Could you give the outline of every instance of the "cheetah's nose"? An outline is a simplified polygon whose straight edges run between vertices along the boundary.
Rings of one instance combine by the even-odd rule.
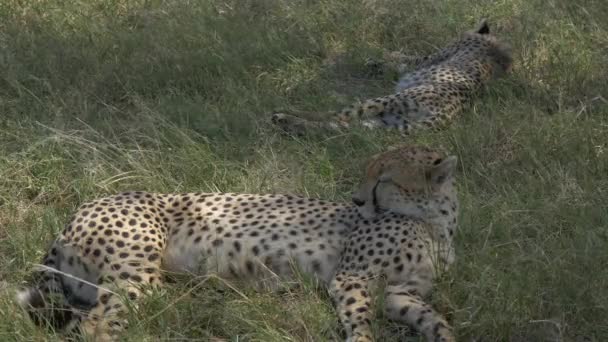
[[[365,203],[365,201],[355,197],[353,197],[352,200],[355,205],[359,206],[363,206]]]

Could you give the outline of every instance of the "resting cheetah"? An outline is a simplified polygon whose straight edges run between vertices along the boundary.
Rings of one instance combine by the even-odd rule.
[[[349,341],[371,341],[372,295],[379,286],[385,286],[386,314],[392,319],[412,325],[431,341],[455,341],[448,323],[422,299],[431,290],[431,281],[438,272],[454,261],[452,238],[457,226],[458,204],[454,182],[456,156],[447,157],[429,148],[409,146],[396,149],[375,156],[368,165],[363,183],[353,197],[353,205],[287,195],[271,194],[265,195],[218,193],[161,194],[140,192],[128,192],[83,204],[49,250],[43,261],[44,268],[37,271],[37,282],[16,296],[37,323],[44,319],[58,329],[72,329],[79,326],[85,334],[101,341],[113,340],[125,324],[119,315],[125,311],[124,298],[115,294],[122,291],[133,301],[141,295],[142,285],[161,285],[161,270],[202,274],[216,273],[220,276],[265,281],[293,276],[293,265],[315,277],[330,290]]]
[[[272,122],[288,132],[300,134],[310,129],[338,130],[349,127],[352,120],[358,120],[366,127],[382,127],[395,128],[407,135],[417,128],[429,128],[433,129],[448,125],[465,107],[484,84],[510,70],[512,62],[510,49],[491,34],[487,21],[483,20],[475,30],[464,33],[462,37],[434,54],[415,59],[416,70],[401,77],[395,89],[395,94],[368,100],[350,106],[331,116],[330,120],[308,120],[302,117],[276,112],[272,117]],[[403,65],[407,62],[407,57],[402,54],[392,54],[395,58],[394,63],[402,66],[398,69],[404,69]]]

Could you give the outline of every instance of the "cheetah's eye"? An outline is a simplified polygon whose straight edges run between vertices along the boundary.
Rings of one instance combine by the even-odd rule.
[[[433,163],[433,165],[439,165],[443,160],[440,158],[436,159]]]

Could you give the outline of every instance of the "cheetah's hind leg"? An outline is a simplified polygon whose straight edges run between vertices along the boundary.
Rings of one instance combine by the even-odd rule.
[[[146,265],[146,267],[127,263],[123,267],[123,274],[131,274],[128,278],[125,276],[120,279],[111,280],[109,279],[103,279],[100,284],[101,288],[112,289],[108,291],[99,290],[97,298],[96,305],[82,317],[81,321],[80,330],[85,336],[94,338],[97,341],[115,341],[121,332],[126,328],[127,320],[125,316],[129,311],[129,307],[138,308],[137,301],[144,293],[153,288],[158,288],[161,284],[160,277],[161,277],[158,265]]]
[[[95,267],[86,267],[79,255],[79,250],[64,239],[57,239],[53,243],[49,251],[45,256],[41,264],[36,267],[32,281],[25,287],[16,292],[17,303],[26,311],[34,323],[48,327],[58,332],[70,334],[73,329],[78,326],[82,316],[82,312],[85,312],[95,305],[95,299],[97,295],[97,288],[94,284],[99,274]]]

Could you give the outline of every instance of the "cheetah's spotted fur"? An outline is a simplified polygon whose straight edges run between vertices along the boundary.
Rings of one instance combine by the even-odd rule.
[[[424,301],[436,272],[453,261],[452,239],[457,223],[458,204],[454,184],[455,157],[444,157],[436,151],[421,147],[404,147],[379,154],[369,163],[364,181],[353,197],[353,205],[287,195],[271,194],[266,195],[215,193],[162,194],[139,192],[125,193],[96,200],[81,206],[61,234],[53,243],[43,261],[44,269],[37,271],[37,281],[17,296],[35,321],[45,320],[59,329],[70,329],[79,326],[85,334],[99,340],[113,340],[124,324],[125,304],[117,292],[124,291],[131,301],[141,296],[142,285],[161,285],[161,270],[253,279],[267,279],[273,276],[290,278],[293,262],[303,271],[314,276],[330,290],[349,341],[371,341],[372,295],[378,286],[386,286],[386,311],[390,318],[413,326],[432,341],[454,341],[448,323]]]
[[[277,113],[272,116],[272,122],[286,131],[299,134],[311,129],[333,130],[347,128],[354,119],[367,127],[382,127],[395,128],[406,134],[417,128],[438,128],[447,125],[462,111],[484,84],[510,70],[512,60],[509,48],[491,35],[487,22],[483,20],[475,30],[464,33],[462,37],[434,54],[415,59],[416,70],[401,77],[395,89],[395,94],[367,100],[348,107],[330,116],[329,121],[307,120],[305,112],[298,116],[284,113]],[[407,57],[402,54],[392,54],[399,69],[404,69],[403,65],[407,62]]]

